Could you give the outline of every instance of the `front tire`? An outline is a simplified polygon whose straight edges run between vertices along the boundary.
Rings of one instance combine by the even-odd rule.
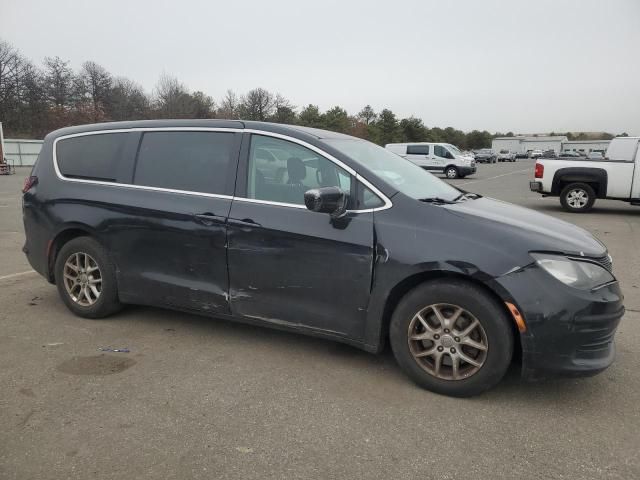
[[[566,211],[574,213],[585,213],[591,210],[595,202],[596,197],[595,192],[590,185],[583,183],[573,183],[566,186],[562,191],[560,195],[560,201],[562,206]]]
[[[457,168],[453,166],[450,166],[445,169],[445,176],[449,179],[455,179],[459,177],[459,174]]]
[[[425,389],[448,396],[463,397],[477,395],[494,386],[502,379],[510,364],[513,353],[513,335],[507,315],[500,305],[478,286],[459,280],[436,280],[419,285],[408,293],[400,302],[392,316],[389,333],[391,346],[397,362],[413,381]]]
[[[78,237],[70,241],[63,246],[57,256],[54,269],[56,284],[60,297],[68,308],[75,314],[81,317],[95,319],[105,317],[119,310],[121,305],[118,299],[115,269],[106,251],[97,241],[90,237]]]

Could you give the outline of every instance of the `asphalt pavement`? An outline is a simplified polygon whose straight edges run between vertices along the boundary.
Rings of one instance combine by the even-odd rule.
[[[598,200],[593,213],[580,215],[562,212],[557,198],[543,198],[527,190],[534,162],[526,160],[506,164],[480,165],[478,174],[452,182],[467,190],[529,207],[574,223],[591,231],[607,244],[613,257],[615,272],[624,289],[628,311],[617,333],[617,361],[606,372],[591,378],[524,383],[514,367],[498,387],[471,400],[447,398],[420,389],[401,373],[389,350],[376,356],[333,342],[160,309],[131,306],[109,320],[86,320],[73,316],[59,300],[56,289],[31,270],[20,249],[23,243],[19,189],[28,171],[20,168],[16,176],[0,177],[0,447],[0,479],[227,479],[431,478],[436,479],[631,479],[640,478],[640,288],[640,209],[620,202]],[[106,348],[126,348],[130,352],[102,352]]]

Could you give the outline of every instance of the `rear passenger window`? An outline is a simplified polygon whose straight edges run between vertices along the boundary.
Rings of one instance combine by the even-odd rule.
[[[56,145],[56,160],[61,174],[66,177],[101,181],[116,182],[119,165],[124,161],[123,157],[128,133],[106,133],[101,134],[86,135],[59,140]]]
[[[234,133],[216,132],[146,132],[142,137],[135,170],[134,183],[138,185],[205,193],[224,194],[229,169],[233,165]]]
[[[407,148],[407,154],[424,155],[428,155],[429,153],[429,145],[408,145]]]

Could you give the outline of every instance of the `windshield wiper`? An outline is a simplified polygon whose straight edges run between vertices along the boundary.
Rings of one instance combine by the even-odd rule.
[[[482,198],[482,195],[476,193],[470,192],[465,192],[463,191],[460,195],[455,198],[454,201],[458,201],[464,199],[475,199]]]
[[[453,204],[457,202],[451,200],[447,200],[439,197],[426,197],[428,198],[424,198],[418,199],[418,200],[425,203],[446,204]]]

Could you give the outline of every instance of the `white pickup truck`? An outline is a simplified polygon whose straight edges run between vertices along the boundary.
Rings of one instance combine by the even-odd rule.
[[[559,196],[561,204],[565,210],[578,213],[587,212],[592,208],[597,198],[622,200],[640,206],[640,137],[617,137],[612,139],[603,159],[598,160],[580,159],[538,159],[535,166],[535,181],[530,182],[530,190],[540,193],[544,196]]]

